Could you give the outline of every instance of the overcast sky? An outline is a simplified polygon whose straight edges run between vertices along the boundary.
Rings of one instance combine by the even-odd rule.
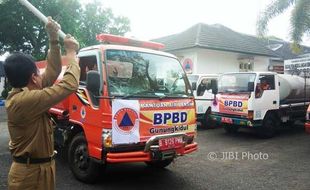
[[[104,0],[102,4],[106,7],[110,7],[115,15],[120,15],[128,17],[131,23],[131,32],[126,34],[126,36],[139,38],[147,40],[181,32],[198,23],[213,24],[218,23],[230,28],[235,31],[247,34],[254,35],[256,34],[256,21],[259,13],[269,4],[270,0],[177,0]],[[291,9],[282,15],[272,19],[268,26],[269,31],[267,35],[273,35],[285,40],[289,41],[289,20]],[[303,43],[310,45],[310,38],[306,37]]]
[[[181,32],[198,23],[213,24],[221,24],[237,32],[253,35],[256,35],[256,21],[259,14],[272,0],[102,0],[104,7],[110,7],[115,15],[128,17],[130,21],[131,32],[127,33],[126,36],[146,40],[153,39]],[[268,35],[272,35],[290,42],[289,31],[289,18],[292,10],[288,10],[283,14],[271,20],[268,26]],[[310,36],[305,36],[302,44],[310,46]],[[92,0],[81,0],[81,2],[86,2]]]

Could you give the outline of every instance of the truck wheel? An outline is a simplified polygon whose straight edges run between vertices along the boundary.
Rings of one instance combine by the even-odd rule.
[[[232,134],[237,133],[239,128],[237,126],[233,125],[223,124],[222,126],[227,133]]]
[[[93,183],[97,180],[101,173],[102,168],[100,164],[96,163],[90,159],[88,152],[88,149],[86,140],[82,132],[74,137],[70,144],[68,154],[68,159],[70,168],[75,177],[79,180],[86,183]]]
[[[202,128],[206,129],[209,128],[215,128],[215,122],[209,119],[209,115],[211,114],[211,108],[209,107],[204,115],[204,118],[202,119],[201,124]]]
[[[258,133],[260,137],[265,138],[269,138],[273,137],[276,133],[276,131],[278,127],[279,123],[276,118],[273,114],[268,114],[264,119],[261,127],[259,128],[258,129]]]
[[[158,169],[163,168],[164,168],[171,164],[173,160],[174,159],[169,159],[165,160],[151,161],[145,162],[149,167],[156,168],[160,168]]]

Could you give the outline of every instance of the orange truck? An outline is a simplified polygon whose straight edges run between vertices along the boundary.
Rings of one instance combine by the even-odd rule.
[[[196,131],[196,119],[195,102],[188,79],[181,65],[176,57],[170,54],[160,51],[165,46],[158,43],[138,40],[106,34],[100,34],[95,37],[101,44],[81,49],[78,54],[81,71],[79,90],[57,105],[49,110],[56,125],[54,133],[56,147],[66,152],[71,171],[77,179],[87,183],[94,182],[97,178],[105,165],[113,163],[144,162],[151,167],[162,168],[168,166],[176,157],[191,153],[197,150],[197,145],[195,141]],[[37,62],[39,69],[43,71],[46,66],[46,62]],[[66,67],[64,63],[63,72]]]

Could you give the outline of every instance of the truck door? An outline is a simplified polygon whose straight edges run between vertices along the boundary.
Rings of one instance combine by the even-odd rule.
[[[99,106],[99,100],[96,96],[102,96],[103,83],[102,66],[102,62],[99,55],[100,55],[99,51],[95,50],[92,50],[88,51],[84,51],[79,53],[78,56],[80,60],[79,59],[80,73],[81,71],[80,80],[80,88],[79,92],[83,92],[85,95],[86,81],[87,73],[90,71],[97,71],[100,75],[100,87],[99,91],[94,92],[88,91],[89,96],[86,102],[88,102],[91,107],[98,108]],[[81,98],[79,99],[83,100],[85,99]],[[78,94],[83,94],[81,93],[80,93]],[[80,96],[83,97],[83,95]]]
[[[196,94],[196,99],[199,99],[196,101],[197,107],[197,113],[200,114],[204,114],[211,105],[211,100],[208,100],[213,98],[213,95],[211,91],[211,80],[215,78],[204,77],[200,77],[202,78],[199,81],[198,79]]]
[[[279,88],[277,79],[274,74],[260,74],[257,79],[256,81],[255,94],[255,102],[253,106],[255,111],[254,115],[254,119],[263,119],[265,115],[268,110],[274,110],[279,108]]]
[[[80,59],[79,63],[81,71],[80,79],[80,83],[83,85],[86,81],[86,76],[87,72],[91,70],[95,70],[99,72],[102,77],[102,60],[101,62],[99,51],[92,50],[94,51],[84,51],[79,53],[78,56]],[[101,82],[102,84],[102,81]]]

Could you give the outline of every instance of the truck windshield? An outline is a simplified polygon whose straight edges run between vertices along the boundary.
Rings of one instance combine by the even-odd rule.
[[[106,64],[109,88],[110,96],[116,96],[129,97],[133,96],[142,97],[156,97],[160,96],[165,97],[186,97],[191,94],[189,88],[185,82],[186,79],[185,74],[179,62],[174,58],[153,54],[140,52],[121,50],[106,50],[106,56],[107,60]]]
[[[231,74],[225,74],[220,76],[218,82],[218,92],[225,93],[225,92],[232,93],[244,92],[248,92],[248,83],[250,82],[254,82],[255,80],[256,74],[254,73],[235,73]]]

